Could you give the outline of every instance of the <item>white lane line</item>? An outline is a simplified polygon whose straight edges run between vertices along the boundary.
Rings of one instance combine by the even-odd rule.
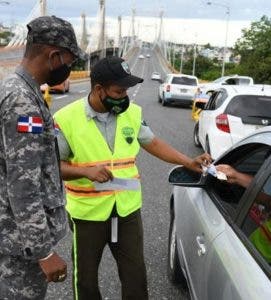
[[[59,96],[55,97],[55,99],[59,99],[64,98],[69,96],[67,95],[61,95],[63,96]]]
[[[87,91],[88,90],[83,90],[79,91],[79,93],[83,93]]]

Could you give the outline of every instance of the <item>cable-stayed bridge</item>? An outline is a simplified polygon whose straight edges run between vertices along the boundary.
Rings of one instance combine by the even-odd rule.
[[[97,60],[103,57],[115,55],[127,58],[138,48],[142,46],[143,41],[140,41],[137,36],[135,27],[136,11],[134,7],[131,11],[131,18],[130,18],[128,34],[123,37],[122,30],[122,16],[118,16],[118,27],[113,37],[108,36],[106,22],[106,0],[98,0],[99,4],[99,8],[94,22],[90,28],[87,27],[86,20],[86,15],[82,11],[81,20],[80,33],[77,32],[77,39],[80,46],[88,54],[90,59],[86,64],[86,68],[90,68]],[[20,61],[23,55],[27,32],[26,24],[36,17],[47,15],[57,15],[57,13],[48,9],[49,5],[49,1],[45,0],[37,0],[28,15],[23,22],[15,27],[14,32],[14,36],[6,47],[0,51],[0,80],[1,78],[1,70],[5,73],[7,72],[2,69],[15,66]],[[163,12],[160,12],[158,29],[155,37],[152,43],[152,46],[159,56],[163,59],[168,60],[170,52],[164,39],[163,24]]]

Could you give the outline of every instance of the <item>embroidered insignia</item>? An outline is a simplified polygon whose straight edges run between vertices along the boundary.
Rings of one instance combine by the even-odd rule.
[[[122,129],[122,133],[127,143],[130,144],[133,142],[135,134],[134,129],[131,127],[125,127],[123,128]]]
[[[43,121],[41,117],[37,116],[19,116],[17,123],[17,132],[38,133],[42,133],[43,131]]]
[[[128,62],[123,61],[121,64],[121,65],[123,69],[127,74],[131,74],[131,72],[128,64],[126,63]]]

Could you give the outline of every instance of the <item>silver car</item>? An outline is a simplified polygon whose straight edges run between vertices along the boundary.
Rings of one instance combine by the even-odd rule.
[[[169,277],[173,283],[188,287],[192,299],[211,300],[235,300],[239,299],[248,300],[252,299],[271,300],[271,294],[271,154],[271,125],[247,137],[232,147],[215,161],[215,164],[229,164],[241,172],[253,175],[253,180],[247,189],[238,185],[230,184],[225,181],[221,181],[210,175],[202,176],[187,170],[182,167],[177,167],[172,170],[169,176],[169,182],[174,185],[173,192],[170,202],[170,209],[171,219],[169,235],[168,268]],[[254,243],[251,237],[257,232],[261,234],[262,239]],[[261,203],[262,195],[266,196],[267,202]]]

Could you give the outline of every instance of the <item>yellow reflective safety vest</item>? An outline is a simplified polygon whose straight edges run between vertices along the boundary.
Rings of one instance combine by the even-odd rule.
[[[259,228],[254,231],[249,237],[252,242],[258,250],[261,253],[268,263],[271,263],[271,220],[268,220],[259,226]]]
[[[117,116],[114,152],[112,153],[106,141],[92,118],[88,121],[85,110],[85,102],[83,98],[68,105],[57,112],[54,116],[55,120],[66,139],[70,147],[73,154],[69,161],[71,165],[76,166],[87,167],[103,165],[110,169],[115,177],[126,178],[139,178],[138,170],[135,164],[135,160],[140,148],[137,138],[141,125],[141,109],[138,105],[130,104],[128,110]],[[83,220],[103,221],[108,219],[115,203],[116,205],[118,214],[123,217],[140,208],[142,204],[141,189],[137,191],[96,191],[94,187],[93,182],[86,178],[79,178],[81,179],[66,181],[65,184],[67,203],[66,208],[71,217]]]

